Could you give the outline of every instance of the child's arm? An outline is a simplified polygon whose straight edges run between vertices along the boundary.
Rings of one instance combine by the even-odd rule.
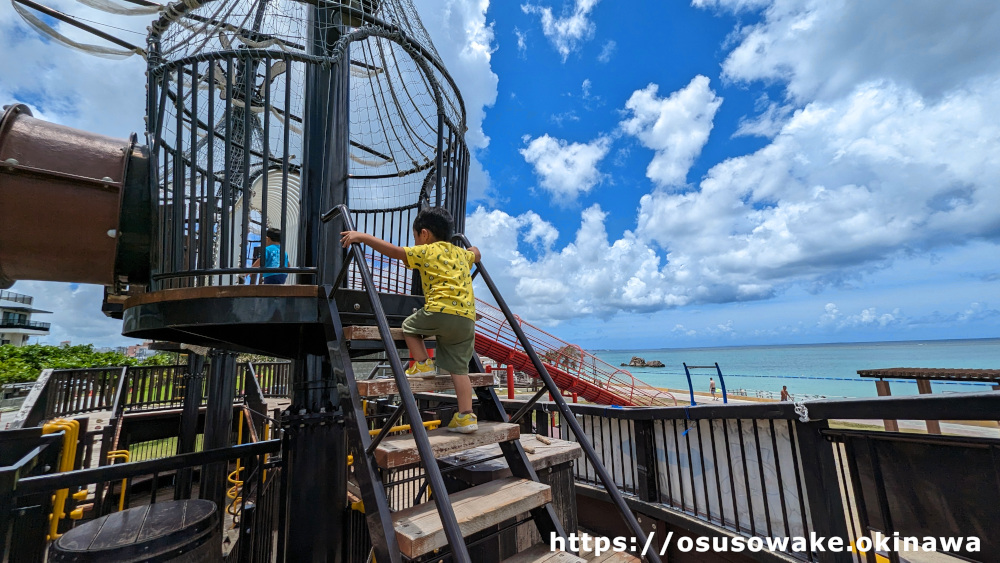
[[[405,261],[405,252],[403,248],[366,233],[355,231],[345,231],[341,233],[342,237],[341,242],[344,249],[355,243],[359,243],[364,244],[379,252],[387,257]]]
[[[473,252],[476,258],[475,262],[480,262],[481,260],[481,253],[477,247],[473,246],[467,248],[467,250]]]

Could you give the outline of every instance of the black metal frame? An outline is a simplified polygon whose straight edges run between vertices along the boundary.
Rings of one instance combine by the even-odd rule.
[[[634,443],[635,450],[604,448],[598,453],[619,488],[627,492],[627,504],[634,510],[701,535],[739,534],[750,537],[785,536],[794,527],[809,535],[855,539],[857,535],[851,524],[864,509],[862,496],[844,497],[840,491],[858,483],[857,470],[851,468],[851,453],[838,444],[846,435],[867,436],[874,440],[957,441],[1000,451],[1000,440],[946,437],[830,429],[827,419],[871,419],[876,412],[904,420],[993,420],[1000,411],[1000,392],[972,394],[806,401],[806,421],[791,402],[613,409],[598,405],[572,404],[568,408],[588,439],[601,438],[612,443]],[[562,414],[555,402],[536,402],[522,423],[530,431],[563,439],[579,440],[576,434],[568,435],[569,417]],[[587,462],[577,466],[578,493],[592,496],[591,485],[601,486],[601,481]],[[854,561],[857,554],[828,552],[786,554],[801,560],[825,562]],[[778,451],[773,484],[761,484],[760,450]],[[423,408],[455,403],[453,397],[437,394],[417,394]],[[501,400],[505,412],[520,412],[527,403],[522,400]],[[744,495],[754,486],[774,495],[765,505],[760,496]],[[775,561],[773,554],[762,553],[753,557],[760,561]],[[732,516],[743,510],[749,511],[749,521]],[[553,411],[561,414],[557,425],[549,425]],[[738,496],[747,496],[746,507],[737,507]],[[595,489],[608,502],[613,502],[610,493]],[[777,431],[787,432],[788,442],[780,442]],[[705,510],[702,499],[710,500],[713,510]],[[688,496],[684,489],[695,493],[698,505]],[[727,488],[740,494],[720,495]],[[993,463],[1000,468],[1000,452]],[[723,470],[699,474],[721,466]],[[766,521],[775,523],[769,533]],[[734,432],[740,439],[729,439]]]
[[[3,433],[4,446],[14,448],[15,442],[35,443],[16,463],[0,469],[0,560],[5,560],[5,553],[11,561],[38,562],[43,560],[47,544],[46,538],[48,514],[52,511],[51,500],[55,491],[67,489],[71,492],[82,490],[93,484],[129,482],[129,489],[139,480],[149,487],[149,504],[155,503],[158,489],[171,486],[174,474],[203,465],[241,460],[249,475],[244,481],[242,510],[246,510],[248,498],[265,505],[263,510],[243,520],[241,538],[247,540],[242,561],[257,563],[271,560],[270,553],[275,547],[272,536],[273,528],[281,520],[276,520],[273,508],[276,489],[271,483],[280,478],[282,465],[280,440],[272,440],[151,460],[80,469],[62,473],[53,473],[63,446],[63,433],[43,435],[41,427]],[[92,518],[103,514],[101,497],[96,497],[90,514]],[[89,454],[79,447],[76,468]],[[60,524],[60,531],[68,530],[69,520]],[[265,468],[269,471],[266,483],[263,478]],[[129,502],[134,502],[134,495],[126,495]],[[87,435],[81,434],[81,441],[89,439]],[[264,463],[265,456],[271,456],[270,462]],[[8,544],[8,537],[17,539]]]
[[[516,318],[506,303],[496,285],[481,262],[477,262],[477,273],[484,281],[525,351],[530,358],[535,369],[544,383],[544,390],[549,392],[555,400],[555,404],[575,435],[584,437],[584,433],[565,400],[518,323]],[[629,529],[640,543],[645,544],[647,540],[646,534],[626,504],[612,477],[604,467],[589,441],[580,439],[580,444],[586,457],[593,466],[600,480],[611,497],[613,502],[621,513]],[[462,234],[456,234],[452,239],[468,247],[472,246],[469,240]],[[654,563],[661,563],[657,554],[648,554],[648,559]],[[538,400],[543,392],[539,392],[525,407],[526,408]],[[519,420],[516,414],[512,421]]]
[[[352,258],[357,265],[357,270],[361,276],[386,350],[396,350],[387,320],[359,243],[354,243],[351,247],[333,286],[324,287],[324,294],[329,305],[323,309],[331,360],[335,365],[344,369],[350,394],[351,405],[344,409],[348,429],[356,445],[355,470],[363,494],[376,560],[400,562],[401,557],[390,516],[388,504],[381,479],[375,473],[376,464],[372,455],[380,438],[370,439],[348,354],[343,345],[343,334],[339,316],[332,304],[333,292],[343,283]],[[428,463],[424,465],[446,536],[452,547],[455,560],[463,563],[471,561],[453,509],[448,500],[447,489],[437,463]],[[405,413],[411,421],[420,421],[421,417],[399,356],[395,354],[387,354],[391,366],[403,408],[396,410],[378,436],[385,436],[388,428]],[[435,460],[426,430],[422,424],[415,422],[410,427],[420,456],[424,460]],[[327,222],[339,216],[344,222],[345,230],[355,230],[347,205],[340,204],[325,214],[322,221]]]

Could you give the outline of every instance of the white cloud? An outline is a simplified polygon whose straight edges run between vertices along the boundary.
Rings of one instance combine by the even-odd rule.
[[[651,83],[645,88],[634,92],[624,106],[630,113],[630,117],[621,123],[621,127],[625,132],[638,138],[642,145],[656,152],[648,167],[646,175],[659,186],[684,184],[688,171],[706,143],[713,126],[713,119],[723,100],[710,89],[708,77],[698,75],[687,86],[662,99],[657,96],[659,86]]]
[[[562,127],[565,122],[573,122],[580,121],[580,118],[573,109],[568,111],[564,112],[550,116],[550,120],[558,126]]]
[[[791,114],[764,149],[714,165],[695,189],[679,193],[660,188],[641,198],[636,229],[614,239],[607,236],[601,212],[588,208],[573,242],[529,260],[517,252],[516,242],[504,241],[518,260],[508,262],[509,289],[539,318],[552,320],[608,312],[615,307],[628,311],[658,310],[682,305],[738,302],[769,299],[796,287],[815,293],[864,285],[897,262],[908,261],[907,270],[884,275],[908,278],[918,256],[923,268],[931,267],[934,251],[946,258],[975,243],[966,256],[995,255],[1000,236],[1000,184],[1000,162],[994,157],[1000,136],[994,108],[1000,107],[1000,78],[973,82],[932,102],[910,89],[886,82],[864,84],[838,102],[814,102]],[[889,296],[877,305],[851,303],[851,313],[842,313],[835,303],[828,304],[814,330],[867,330],[924,326],[969,326],[968,318],[994,324],[1000,314],[986,305],[962,306],[947,304],[947,312],[902,314]],[[535,141],[538,154],[559,154],[558,140]],[[599,256],[580,259],[584,248],[597,249]],[[485,221],[477,213],[468,224]],[[810,323],[803,318],[804,335]]]
[[[521,58],[525,58],[527,47],[526,34],[515,27],[514,32],[516,38],[517,44],[518,53]]]
[[[602,176],[597,167],[598,163],[608,154],[611,142],[609,138],[601,136],[589,143],[572,143],[545,135],[529,141],[526,139],[527,146],[519,151],[528,163],[533,165],[535,172],[540,178],[540,186],[551,195],[554,201],[561,204],[570,203],[582,194],[586,194],[601,181]]]
[[[480,206],[467,220],[467,232],[470,238],[483,252],[484,261],[511,306],[530,311],[533,321],[553,322],[585,315],[595,315],[606,318],[621,310],[636,311],[649,311],[682,304],[684,299],[673,293],[671,283],[660,270],[661,262],[655,251],[627,232],[621,239],[610,242],[604,225],[606,214],[597,204],[582,212],[580,226],[573,240],[560,250],[550,249],[558,234],[551,225],[543,222],[532,212],[516,217],[499,210],[488,211]],[[531,241],[541,237],[550,242],[535,260],[529,260],[518,249],[519,240]]]
[[[739,12],[762,7],[767,5],[773,0],[692,0],[692,5],[699,8],[708,8],[723,9],[734,12]]]
[[[64,341],[70,341],[74,344],[84,344],[91,343],[98,347],[111,347],[135,344],[140,341],[121,336],[122,322],[105,316],[100,312],[103,296],[102,286],[30,281],[17,281],[10,290],[34,297],[33,308],[52,312],[52,314],[32,314],[32,321],[51,323],[49,336],[38,337],[40,343],[54,345]],[[36,337],[32,337],[31,343],[36,343]]]
[[[602,63],[608,63],[613,56],[617,48],[617,42],[613,40],[607,40],[604,44],[600,53],[597,58],[598,61]]]
[[[493,106],[497,97],[498,78],[491,68],[491,55],[496,48],[492,23],[487,23],[486,16],[489,0],[414,0],[418,13],[446,67],[458,86],[466,106],[468,131],[465,139],[474,156],[471,164],[468,201],[481,200],[492,196],[491,179],[475,154],[488,147],[490,140],[483,130],[486,109]]]
[[[0,71],[0,103],[6,105],[15,102],[28,103],[36,117],[72,127],[123,139],[133,132],[142,133],[145,108],[145,63],[138,55],[122,60],[101,58],[70,48],[42,36],[26,24],[7,2],[0,11]],[[53,0],[44,4],[64,13],[102,22],[121,29],[114,29],[99,25],[94,26],[139,46],[145,46],[145,28],[151,20],[150,16],[117,16],[97,11],[70,0]],[[109,43],[68,25],[57,25],[57,29],[74,41],[112,47]]]
[[[825,328],[830,328],[836,330],[864,328],[873,328],[882,329],[901,324],[906,320],[897,307],[890,313],[879,314],[876,307],[868,307],[853,315],[843,315],[834,303],[828,303],[825,307],[825,312],[821,315],[817,326]]]
[[[565,62],[570,54],[578,49],[586,41],[593,37],[595,30],[595,25],[589,18],[590,13],[600,0],[576,0],[572,12],[559,17],[554,16],[550,7],[524,3],[521,7],[523,13],[536,15],[540,16],[543,33],[550,40]]]
[[[738,44],[729,54],[723,64],[723,76],[736,81],[780,81],[785,83],[789,97],[800,103],[816,99],[831,100],[849,94],[857,84],[873,80],[890,80],[927,97],[937,97],[971,79],[1000,71],[1000,59],[994,55],[1000,48],[1000,4],[993,2],[947,2],[892,0],[873,2],[854,2],[846,0],[725,0],[721,1],[695,0],[694,5],[700,7],[710,6],[734,12],[764,7],[762,22],[737,30]]]
[[[992,203],[1000,197],[1000,188],[994,180],[1000,169],[994,154],[1000,143],[1000,127],[991,116],[1000,101],[1000,79],[946,96],[937,103],[929,104],[913,92],[888,84],[870,84],[856,90],[851,97],[834,104],[812,103],[794,114],[770,145],[748,156],[726,160],[711,169],[697,191],[677,195],[658,190],[642,198],[637,234],[666,248],[672,267],[694,269],[697,276],[748,295],[766,296],[784,284],[801,280],[836,281],[845,271],[872,268],[905,252],[948,247],[977,237],[997,241],[1000,210]]]

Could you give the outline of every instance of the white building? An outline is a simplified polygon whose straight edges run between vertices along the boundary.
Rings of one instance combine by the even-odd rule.
[[[35,336],[44,336],[49,334],[50,323],[31,321],[32,314],[39,313],[52,313],[50,312],[31,308],[33,297],[6,291],[0,289],[0,345],[10,344],[14,346],[21,346],[27,344],[30,337]]]

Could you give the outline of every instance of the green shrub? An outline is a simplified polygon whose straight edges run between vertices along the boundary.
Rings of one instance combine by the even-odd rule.
[[[158,354],[142,361],[127,356],[118,352],[97,352],[92,345],[61,346],[35,345],[17,347],[6,345],[0,346],[0,384],[36,381],[43,369],[61,369],[116,366],[168,365],[173,363],[173,358],[166,354]]]

